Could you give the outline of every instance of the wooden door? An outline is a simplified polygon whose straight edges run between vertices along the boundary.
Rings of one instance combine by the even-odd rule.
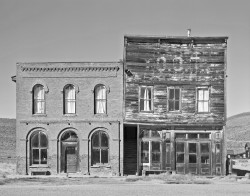
[[[185,146],[186,142],[177,141],[176,144],[176,172],[180,174],[185,174],[186,172],[186,157],[185,159],[186,150]]]
[[[77,171],[77,151],[76,146],[69,146],[67,147],[66,148],[65,155],[66,161],[65,159],[66,165],[66,169],[65,167],[66,173],[76,173]]]
[[[200,174],[203,175],[211,175],[211,152],[210,154],[211,146],[211,142],[200,142],[200,151],[199,149],[200,155],[200,160],[199,158],[200,166]]]
[[[198,151],[198,143],[196,142],[187,142],[187,146],[185,147],[187,147],[186,160],[185,159],[186,165],[186,173],[197,174],[198,174],[199,170],[197,169],[199,169],[198,154],[199,156]]]

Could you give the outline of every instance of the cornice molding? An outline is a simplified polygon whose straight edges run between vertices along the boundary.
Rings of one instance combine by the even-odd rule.
[[[109,71],[107,72],[114,71],[118,71],[119,69],[119,67],[118,66],[112,67],[30,67],[22,66],[21,69],[22,72],[81,72],[98,71]]]

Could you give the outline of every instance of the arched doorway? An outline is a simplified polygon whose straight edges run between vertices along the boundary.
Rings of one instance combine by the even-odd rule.
[[[70,130],[68,131],[66,131],[61,135],[60,140],[60,172],[63,173],[76,173],[79,169],[79,142],[77,134],[74,131]]]

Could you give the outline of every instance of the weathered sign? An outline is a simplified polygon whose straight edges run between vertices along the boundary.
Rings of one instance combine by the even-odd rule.
[[[250,159],[233,159],[232,162],[232,169],[245,170],[250,171]]]

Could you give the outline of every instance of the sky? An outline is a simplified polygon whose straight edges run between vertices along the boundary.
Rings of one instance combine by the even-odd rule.
[[[226,86],[227,96],[227,117],[237,114],[250,111],[250,0],[244,0],[125,0],[12,0],[0,0],[0,87],[1,91],[0,100],[0,118],[16,118],[16,84],[10,80],[16,73],[16,62],[73,62],[96,61],[118,61],[123,58],[123,43],[124,35],[149,35],[172,36],[187,36],[187,29],[192,29],[191,36],[228,36],[227,63],[227,82]]]

